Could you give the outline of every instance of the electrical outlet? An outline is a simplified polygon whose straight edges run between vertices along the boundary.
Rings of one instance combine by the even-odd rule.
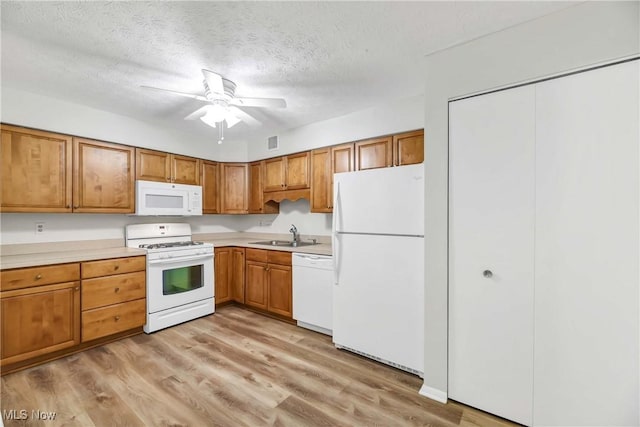
[[[259,223],[260,226],[271,226],[273,222],[273,220],[261,220]]]
[[[36,222],[35,225],[35,233],[38,234],[43,234],[45,231],[45,223],[43,222]]]

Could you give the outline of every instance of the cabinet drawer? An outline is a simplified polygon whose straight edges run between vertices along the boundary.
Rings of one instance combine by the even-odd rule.
[[[246,260],[256,261],[261,262],[267,262],[267,253],[271,251],[261,249],[257,249],[247,248],[245,254]]]
[[[116,274],[127,273],[137,271],[142,271],[146,269],[146,256],[133,257],[121,258],[87,262],[82,263],[82,278],[84,279]]]
[[[144,298],[146,294],[146,274],[143,270],[138,272],[82,280],[82,309],[86,310],[137,299]]]
[[[80,278],[80,270],[78,262],[73,264],[63,264],[20,269],[6,270],[2,271],[0,277],[0,290],[5,291],[43,285],[58,283],[75,281]]]
[[[268,251],[267,259],[269,264],[270,263],[284,265],[291,266],[291,256],[292,256],[291,252],[277,251]]]
[[[88,341],[120,332],[139,327],[144,325],[146,321],[146,299],[137,300],[86,311],[82,312],[82,342]]]

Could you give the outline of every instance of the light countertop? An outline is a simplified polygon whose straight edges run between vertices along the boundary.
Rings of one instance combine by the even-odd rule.
[[[96,249],[86,249],[55,251],[23,254],[7,255],[0,256],[0,269],[8,269],[46,265],[69,263],[87,261],[105,259],[146,255],[146,251],[139,249],[130,248],[121,246],[122,247],[111,247]]]
[[[121,239],[107,240],[46,243],[15,245],[3,245],[0,260],[0,269],[8,269],[77,262],[146,255],[145,251],[141,249],[124,247]],[[230,246],[304,253],[322,255],[332,255],[332,250],[327,236],[322,236],[317,240],[321,243],[316,245],[297,247],[289,247],[252,244],[252,242],[275,239],[280,240],[289,240],[291,236],[253,233],[223,233],[219,234],[194,234],[193,240],[211,243],[216,247]],[[303,241],[310,240],[304,237]]]

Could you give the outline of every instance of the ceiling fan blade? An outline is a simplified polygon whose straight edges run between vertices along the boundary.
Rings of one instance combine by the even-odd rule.
[[[202,69],[203,74],[210,91],[214,94],[219,95],[224,95],[224,87],[222,77],[218,74],[208,70]]]
[[[181,96],[199,100],[204,101],[208,101],[205,96],[200,95],[187,93],[176,91],[147,86],[141,86],[141,88],[151,90],[168,93]]]
[[[244,107],[255,107],[278,108],[286,108],[286,101],[281,98],[241,98],[237,97],[230,100],[229,104]]]
[[[261,124],[259,121],[247,113],[236,107],[230,105],[229,109],[233,114],[234,116],[247,124],[253,127],[260,126]]]
[[[210,109],[211,105],[205,105],[187,116],[183,119],[188,120],[195,120],[200,118],[206,114],[209,109]]]

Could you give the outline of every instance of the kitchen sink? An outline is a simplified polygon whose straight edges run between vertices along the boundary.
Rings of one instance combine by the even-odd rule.
[[[291,247],[296,247],[316,245],[319,244],[314,240],[307,242],[299,241],[273,240],[269,240],[267,241],[249,242],[252,244],[272,246]]]

